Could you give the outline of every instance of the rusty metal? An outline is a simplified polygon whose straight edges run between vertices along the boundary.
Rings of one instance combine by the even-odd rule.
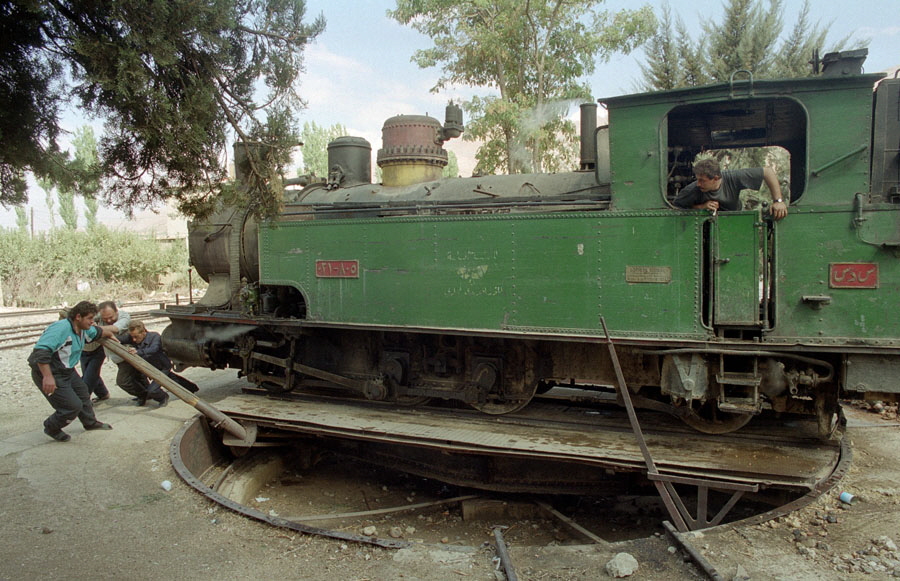
[[[840,439],[840,453],[839,460],[831,474],[817,483],[811,490],[801,497],[775,509],[731,523],[727,526],[749,526],[756,525],[801,509],[811,504],[823,494],[831,490],[843,477],[849,469],[852,463],[852,449],[849,439],[845,436]],[[841,424],[845,422],[841,412]]]
[[[213,501],[233,511],[274,526],[306,534],[314,535],[394,549],[409,547],[409,542],[350,534],[344,532],[313,527],[278,517],[273,517],[247,506],[238,503],[213,490],[197,476],[205,474],[224,461],[226,453],[223,445],[216,441],[207,421],[199,414],[187,422],[176,435],[170,446],[170,459],[175,470],[184,481]]]
[[[724,579],[706,558],[689,543],[687,541],[684,536],[675,529],[671,523],[667,521],[663,521],[663,525],[673,540],[694,562],[712,581],[724,581]]]
[[[280,358],[262,353],[254,352],[250,355],[254,359],[269,363],[285,368],[289,367],[294,371],[313,377],[327,381],[363,394],[367,392],[369,382],[349,378],[333,373],[295,362],[292,362],[291,358]]]
[[[223,429],[234,437],[230,444],[248,446],[252,444],[252,440],[248,440],[248,432],[245,427],[228,417],[216,408],[182,387],[173,380],[138,356],[131,353],[118,342],[102,338],[101,343],[112,352],[121,357],[139,371],[156,381],[167,390],[180,399],[198,410],[211,420],[214,427]]]
[[[515,414],[497,417],[466,410],[422,406],[412,409],[394,404],[295,394],[275,398],[247,394],[232,396],[218,403],[221,411],[242,422],[255,422],[269,433],[294,434],[317,438],[323,445],[345,441],[355,446],[361,459],[382,462],[419,475],[421,466],[427,466],[434,478],[467,486],[484,481],[484,468],[491,468],[491,484],[499,484],[494,490],[532,492],[536,489],[509,488],[521,482],[523,472],[545,480],[549,486],[537,489],[551,493],[565,484],[603,484],[606,471],[637,476],[646,468],[623,410],[617,406],[599,414],[568,403],[535,402]],[[663,474],[760,485],[804,494],[829,473],[838,460],[837,442],[823,442],[812,437],[813,425],[806,426],[810,437],[796,439],[797,426],[786,429],[765,422],[750,428],[745,433],[701,438],[666,415],[654,414],[643,421],[655,420],[654,430],[644,434],[650,446],[656,450],[656,469]],[[483,466],[441,465],[435,472],[433,462],[482,457]],[[543,464],[553,465],[551,470],[538,471]],[[575,492],[590,494],[590,485]],[[727,456],[716,450],[729,449]],[[392,449],[404,445],[402,453]]]
[[[496,550],[505,574],[508,581],[519,581],[517,576],[506,546],[502,533],[502,529],[507,527],[495,526],[493,532],[496,544]]]
[[[402,512],[437,506],[460,503],[469,500],[480,498],[478,495],[465,495],[455,497],[426,502],[362,511],[355,511],[340,513],[284,517],[288,520],[295,522],[311,521],[334,520],[349,518],[365,517]]]
[[[535,503],[542,509],[594,543],[604,545],[610,544],[602,538],[580,525],[572,519],[563,514],[554,508],[549,503],[536,499]]]
[[[618,382],[619,394],[625,405],[632,428],[647,467],[647,477],[655,485],[665,506],[679,531],[695,530],[719,524],[738,501],[745,492],[757,492],[759,488],[758,484],[749,485],[740,483],[659,474],[643,435],[612,339],[608,331],[605,320],[602,316],[600,319]],[[715,490],[732,491],[732,496],[711,521],[707,519],[708,505],[708,492],[710,488]],[[697,487],[697,516],[693,517],[674,487],[675,483]]]
[[[202,479],[210,480],[222,480],[224,475],[216,477],[215,471],[228,463],[229,453],[225,445],[216,437],[207,420],[198,414],[180,430],[170,448],[170,454],[174,468],[186,482],[215,502],[246,516],[277,526],[307,534],[312,534],[389,548],[398,548],[409,545],[400,541],[347,534],[343,532],[306,526],[290,518],[273,518],[257,510],[239,504],[218,493],[215,486],[207,486]],[[816,482],[804,496],[790,503],[762,514],[720,526],[748,526],[769,520],[810,504],[819,496],[832,488],[837,481],[844,475],[849,467],[852,456],[847,438],[841,441],[840,460],[836,467]],[[253,397],[262,400],[264,407],[280,402],[276,400]],[[757,444],[766,447],[778,447],[773,443],[756,439]],[[720,446],[730,446],[718,438],[706,438]],[[370,434],[376,428],[371,425],[370,418],[364,420],[369,426],[365,431]],[[390,407],[377,404],[367,403],[365,407]],[[537,464],[533,458],[525,459],[530,466]],[[284,424],[281,420],[274,419],[269,425]],[[229,472],[231,468],[227,466],[223,472]],[[584,428],[575,428],[584,434]],[[312,415],[322,414],[313,410]],[[329,437],[320,441],[331,441]],[[431,453],[437,456],[447,455]]]

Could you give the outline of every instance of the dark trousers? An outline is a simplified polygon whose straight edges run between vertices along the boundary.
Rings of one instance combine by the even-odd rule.
[[[82,372],[82,378],[84,382],[88,387],[90,393],[100,398],[104,398],[109,396],[109,391],[101,376],[101,369],[106,357],[102,347],[92,351],[83,351],[80,361]]]
[[[141,402],[151,399],[157,401],[165,400],[166,394],[156,382],[150,383],[147,377],[133,367],[130,363],[123,361],[118,364],[117,385],[131,395],[137,397]]]
[[[127,393],[140,399],[146,400],[148,395],[148,382],[146,378],[132,366],[128,363],[124,361],[117,363],[118,370],[116,380],[116,384]]]
[[[44,426],[50,434],[58,432],[68,425],[77,417],[85,427],[96,424],[97,420],[94,412],[88,387],[74,369],[53,373],[57,388],[52,395],[48,396],[42,391],[43,376],[37,366],[32,366],[32,378],[34,382],[55,411],[44,422]]]

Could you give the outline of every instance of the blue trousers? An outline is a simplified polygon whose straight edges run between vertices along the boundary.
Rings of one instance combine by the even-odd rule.
[[[95,416],[88,387],[74,369],[71,369],[53,374],[57,387],[56,391],[50,396],[44,394],[42,388],[43,376],[36,364],[32,369],[32,379],[44,396],[56,411],[44,421],[44,425],[50,433],[56,433],[68,425],[77,417],[85,427],[96,424],[98,420]]]
[[[82,372],[82,379],[87,386],[90,393],[100,398],[104,398],[109,396],[109,391],[101,375],[102,366],[105,359],[105,353],[102,347],[92,351],[86,351],[82,352],[80,361]]]

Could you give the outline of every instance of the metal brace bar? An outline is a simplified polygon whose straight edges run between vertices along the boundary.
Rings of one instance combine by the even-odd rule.
[[[297,372],[331,382],[344,387],[364,393],[365,392],[366,382],[353,379],[315,368],[298,363],[294,363],[289,359],[284,359],[261,353],[252,353],[251,358],[277,365],[281,367],[290,368]]]
[[[647,467],[647,476],[654,484],[675,525],[680,533],[716,525],[723,519],[746,491],[758,491],[758,485],[753,485],[679,476],[671,476],[659,474],[643,435],[615,348],[604,318],[600,316],[600,322],[602,326],[617,379],[619,391],[626,408],[631,425]],[[718,490],[729,490],[733,492],[730,499],[711,521],[706,520],[707,514],[708,492],[710,488]],[[692,517],[674,486],[675,483],[697,486],[697,518]]]

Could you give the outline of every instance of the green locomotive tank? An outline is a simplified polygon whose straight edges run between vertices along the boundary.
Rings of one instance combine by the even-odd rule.
[[[191,225],[191,261],[211,287],[197,304],[167,308],[172,323],[164,335],[168,353],[185,365],[238,368],[250,381],[279,392],[325,381],[373,398],[413,404],[431,398],[461,401],[487,413],[509,413],[527,404],[535,394],[560,386],[602,391],[617,383],[600,318],[606,322],[636,404],[672,412],[700,431],[718,433],[737,430],[754,416],[768,411],[816,415],[823,436],[834,428],[842,395],[896,399],[900,366],[900,318],[895,307],[900,285],[900,80],[859,73],[860,51],[826,56],[824,73],[816,77],[761,82],[743,73],[720,85],[602,99],[609,114],[609,127],[596,129],[596,106],[583,106],[581,168],[569,173],[433,179],[445,156],[440,144],[462,131],[461,115],[451,108],[446,124],[418,116],[388,120],[378,161],[391,168],[389,185],[370,183],[368,143],[355,137],[329,148],[330,178],[291,194],[277,223],[256,224],[245,212],[227,210],[211,223]],[[671,203],[691,177],[695,156],[716,151],[733,159],[744,151],[780,166],[791,211],[782,222],[771,221],[765,205],[749,200],[741,211],[680,210]]]

